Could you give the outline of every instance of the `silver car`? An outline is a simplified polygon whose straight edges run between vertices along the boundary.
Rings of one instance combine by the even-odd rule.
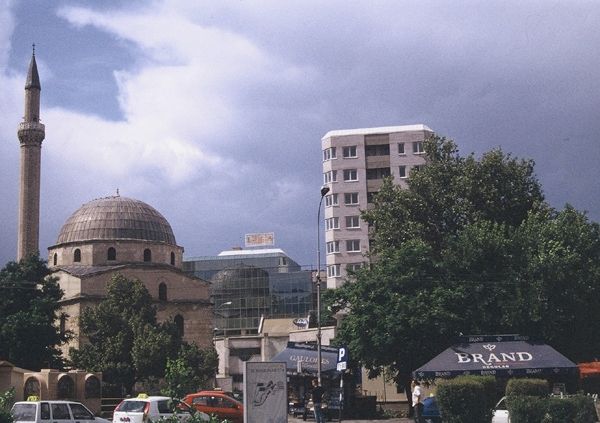
[[[96,417],[89,409],[79,402],[54,400],[32,400],[30,401],[20,401],[15,403],[11,410],[11,414],[15,423],[110,423],[109,421],[100,417]]]

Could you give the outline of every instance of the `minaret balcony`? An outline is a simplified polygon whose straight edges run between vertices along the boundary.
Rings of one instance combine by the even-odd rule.
[[[41,143],[45,136],[45,125],[38,122],[21,122],[18,127],[18,137],[22,144],[32,143]]]

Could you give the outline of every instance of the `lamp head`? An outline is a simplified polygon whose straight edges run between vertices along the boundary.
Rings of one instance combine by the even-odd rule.
[[[325,185],[323,186],[322,186],[320,191],[321,195],[321,197],[324,197],[330,190],[329,186]]]

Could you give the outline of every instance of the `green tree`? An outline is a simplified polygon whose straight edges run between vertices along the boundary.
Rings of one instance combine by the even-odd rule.
[[[412,372],[453,342],[457,334],[512,333],[544,337],[546,341],[573,360],[592,359],[600,348],[598,333],[600,321],[600,233],[597,224],[589,222],[585,215],[568,206],[558,213],[544,202],[541,187],[534,174],[532,161],[514,159],[498,150],[484,154],[479,161],[474,156],[460,157],[453,142],[438,137],[426,142],[427,166],[410,176],[409,189],[403,190],[386,180],[375,200],[374,207],[361,215],[371,225],[373,242],[371,267],[358,270],[345,285],[326,294],[325,301],[334,311],[344,310],[348,313],[339,329],[337,342],[348,345],[354,357],[360,359],[373,375],[387,365],[397,382],[407,387]]]
[[[0,394],[0,423],[12,423],[13,419],[10,412],[11,407],[14,401],[14,388],[12,388]]]
[[[201,349],[194,344],[183,344],[177,357],[173,359],[167,359],[165,378],[167,385],[162,394],[176,398],[182,398],[185,394],[207,388],[209,380],[215,376],[218,365],[218,356],[214,348]]]
[[[104,381],[115,386],[121,386],[130,394],[135,383],[146,379],[163,377],[167,358],[176,356],[182,342],[173,322],[157,323],[155,310],[151,296],[140,280],[130,280],[118,274],[112,278],[107,287],[107,296],[98,306],[85,309],[80,316],[80,328],[82,333],[90,341],[78,349],[71,349],[70,354],[74,367],[103,372]]]
[[[17,366],[33,370],[38,370],[42,368],[61,368],[63,363],[59,346],[68,339],[69,333],[61,333],[56,323],[59,317],[59,301],[63,295],[55,278],[51,277],[45,262],[36,256],[30,256],[18,262],[9,262],[0,272],[0,357],[11,362]]]

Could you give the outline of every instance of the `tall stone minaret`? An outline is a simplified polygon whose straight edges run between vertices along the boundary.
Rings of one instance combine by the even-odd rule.
[[[35,57],[35,45],[34,45],[25,86],[25,102],[23,122],[18,125],[18,136],[20,143],[20,182],[17,261],[30,255],[39,253],[39,225],[41,154],[41,144],[45,137],[45,126],[39,122],[41,87]]]

